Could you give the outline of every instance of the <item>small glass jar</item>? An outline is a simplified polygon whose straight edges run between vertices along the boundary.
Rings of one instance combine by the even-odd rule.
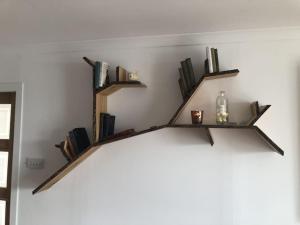
[[[225,95],[225,91],[220,91],[220,92],[216,100],[216,120],[217,124],[224,124],[229,122],[228,104],[228,101]]]

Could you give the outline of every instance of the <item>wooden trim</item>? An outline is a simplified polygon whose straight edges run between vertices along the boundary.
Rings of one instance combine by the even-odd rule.
[[[258,127],[256,126],[254,126],[254,128],[257,133],[262,139],[263,140],[270,146],[272,150],[278,153],[283,156],[284,156],[284,151],[276,144]]]
[[[1,140],[0,143],[1,151],[9,152],[8,153],[8,160],[7,181],[7,187],[5,188],[0,188],[0,199],[2,199],[6,201],[6,214],[5,225],[9,225],[10,223],[10,207],[11,189],[12,169],[13,149],[14,133],[15,113],[15,109],[16,93],[14,92],[0,92],[0,104],[11,104],[11,108],[10,129],[10,136],[9,140]]]

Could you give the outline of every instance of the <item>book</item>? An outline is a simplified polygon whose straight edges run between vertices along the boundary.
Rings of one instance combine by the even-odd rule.
[[[187,86],[187,90],[191,90],[192,86],[192,85],[189,74],[187,62],[185,61],[181,61],[181,65],[183,73],[183,75],[186,81]]]
[[[68,143],[68,145],[69,151],[72,157],[72,158],[76,157],[76,153],[72,144],[70,140],[70,137],[68,136],[67,135],[66,139]]]
[[[128,72],[123,68],[121,66],[117,66],[116,71],[116,80],[117,82],[122,81],[127,81]]]
[[[69,135],[70,141],[73,147],[75,154],[76,155],[80,154],[80,151],[76,140],[75,133],[74,135],[73,131],[69,131]]]
[[[208,59],[206,59],[204,65],[205,63],[204,67],[205,65],[205,74],[208,74],[209,72],[209,66]]]
[[[110,136],[114,135],[114,130],[115,120],[115,116],[113,115],[109,115],[111,116],[107,119],[109,119],[108,126],[108,136],[106,138],[110,137]]]
[[[101,62],[97,61],[95,62],[94,73],[94,88],[96,89],[100,87],[99,84],[100,86],[100,82],[101,66]]]
[[[182,85],[183,97],[188,95],[189,93],[188,84],[187,86],[187,81],[185,80],[185,76],[184,76],[182,68],[177,69],[179,70],[180,77],[181,81],[180,80],[179,86],[180,86]],[[182,84],[180,84],[181,82]]]
[[[185,60],[187,65],[189,78],[190,82],[190,89],[194,87],[196,83],[195,81],[195,77],[193,68],[191,58],[188,58]]]
[[[185,99],[186,95],[184,88],[183,82],[182,78],[179,78],[178,82],[180,87],[180,89],[183,99]]]
[[[79,154],[83,152],[86,148],[90,146],[90,144],[91,144],[85,128],[76,128],[72,130],[75,135],[76,140],[79,151]]]
[[[99,86],[102,87],[105,85],[106,77],[107,79],[108,70],[109,66],[108,63],[104,62],[101,62],[100,78]]]
[[[216,49],[212,48],[209,50],[211,51],[212,63],[213,68],[213,72],[216,72],[216,61],[215,50]]]
[[[216,67],[216,71],[214,72],[219,72],[219,62],[218,55],[218,51],[215,47],[214,51],[215,55],[214,53],[215,57]]]
[[[100,130],[99,135],[99,141],[101,141],[105,140],[110,136],[114,135],[114,134],[115,116],[107,113],[100,113],[100,122],[99,126]]]
[[[208,63],[209,73],[213,73],[213,66],[212,61],[211,48],[210,47],[206,47],[206,54],[208,61]]]

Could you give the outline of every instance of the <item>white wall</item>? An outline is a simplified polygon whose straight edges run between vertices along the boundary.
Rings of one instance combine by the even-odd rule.
[[[248,31],[151,37],[28,46],[18,53],[0,55],[0,82],[24,81],[24,102],[22,155],[21,159],[19,225],[51,225],[55,224],[74,225],[99,225],[162,225],[291,225],[300,224],[299,155],[299,118],[300,29],[276,29],[261,31]],[[256,100],[272,106],[262,120],[260,126],[287,154],[283,157],[275,153],[251,131],[213,130],[216,145],[212,148],[201,131],[190,129],[166,129],[117,142],[104,146],[48,191],[32,196],[31,191],[65,162],[63,158],[52,144],[59,142],[70,129],[77,126],[90,126],[92,110],[91,69],[81,60],[82,56],[105,60],[115,67],[118,63],[129,69],[138,69],[142,81],[148,85],[147,89],[122,90],[109,98],[109,111],[117,116],[117,130],[134,127],[138,130],[167,122],[182,101],[177,83],[179,62],[186,57],[191,57],[197,74],[202,73],[206,45],[213,45],[219,49],[221,69],[239,68],[241,72],[237,77],[206,82],[178,122],[189,121],[189,109],[200,108],[205,110],[206,121],[213,121],[216,94],[220,90],[225,90],[230,100],[231,120],[240,121],[249,117],[249,102]],[[46,169],[34,171],[25,168],[24,161],[26,157],[46,157]]]

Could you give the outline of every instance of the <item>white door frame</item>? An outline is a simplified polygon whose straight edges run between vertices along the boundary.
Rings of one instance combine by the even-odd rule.
[[[11,184],[10,217],[10,225],[18,225],[18,210],[19,200],[18,202],[19,196],[19,176],[20,160],[21,148],[22,130],[22,126],[23,104],[23,82],[13,82],[11,83],[0,83],[0,92],[16,92],[15,115],[14,138],[13,149],[12,172]]]

